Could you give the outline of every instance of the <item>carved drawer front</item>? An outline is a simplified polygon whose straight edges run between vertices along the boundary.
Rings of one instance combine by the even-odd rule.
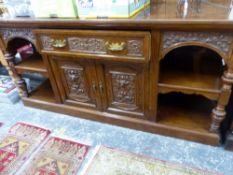
[[[138,65],[129,65],[125,66],[121,64],[109,63],[103,63],[99,64],[98,68],[102,70],[103,83],[105,81],[106,97],[106,103],[104,109],[112,113],[123,114],[123,115],[132,116],[138,118],[144,118],[144,99],[145,93],[144,95],[145,82],[143,68]],[[100,75],[102,74],[98,74],[98,76]],[[101,78],[98,79],[101,80]]]
[[[108,60],[127,61],[144,62],[148,62],[150,58],[150,32],[145,32],[111,31],[107,31],[73,30],[34,30],[34,32],[37,37],[42,53],[53,54],[75,55],[95,59],[99,59],[99,58]]]
[[[92,88],[95,83],[96,83],[95,74],[93,68],[90,63],[84,60],[80,61],[73,61],[72,58],[67,59],[59,57],[52,56],[50,59],[55,76],[59,89],[61,95],[64,103],[70,104],[72,105],[89,107],[93,108],[97,108],[98,106],[98,99],[96,99],[96,95]]]

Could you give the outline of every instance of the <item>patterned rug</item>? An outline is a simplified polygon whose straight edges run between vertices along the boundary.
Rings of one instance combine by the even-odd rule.
[[[79,170],[80,166],[84,159],[89,149],[89,146],[75,142],[55,137],[51,137],[48,141],[39,152],[30,164],[24,171],[23,175],[76,175],[78,170]]]
[[[196,168],[189,167],[176,164],[163,161],[150,158],[137,155],[114,149],[101,146],[98,150],[94,157],[87,168],[84,172],[85,175],[216,175],[218,174],[200,170]]]
[[[24,164],[27,159],[43,141],[50,133],[50,131],[39,127],[23,123],[17,123],[13,126],[12,126],[8,133],[4,138],[0,140],[0,175],[12,175]]]

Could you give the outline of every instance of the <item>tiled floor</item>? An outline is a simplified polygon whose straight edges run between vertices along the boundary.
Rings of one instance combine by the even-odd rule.
[[[233,175],[233,152],[229,152],[220,147],[214,147],[210,146],[186,141],[162,136],[143,132],[124,128],[81,119],[68,116],[36,109],[26,107],[25,108],[21,102],[14,105],[4,104],[0,104],[0,122],[4,122],[4,126],[0,128],[0,138],[5,133],[6,133],[10,126],[19,121],[29,122],[38,125],[52,129],[54,135],[71,138],[78,141],[88,143],[93,147],[100,144],[111,146],[137,153],[151,156],[159,159],[177,162],[207,170],[220,172],[226,175]],[[89,152],[87,159],[91,156],[92,152]]]

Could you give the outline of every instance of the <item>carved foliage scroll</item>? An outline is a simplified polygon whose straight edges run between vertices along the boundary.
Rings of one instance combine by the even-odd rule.
[[[73,51],[87,52],[96,53],[104,53],[106,52],[105,45],[105,41],[103,39],[89,38],[82,38],[76,37],[72,37],[68,39],[69,45],[70,50]]]
[[[136,74],[121,73],[115,72],[110,72],[112,76],[113,90],[113,98],[114,102],[116,102],[131,105],[136,105]]]
[[[233,40],[233,33],[227,33],[209,32],[165,32],[163,36],[163,49],[166,49],[174,45],[174,44],[181,43],[197,41],[200,42],[207,43],[216,47],[226,54],[227,56],[229,52],[231,44]]]
[[[35,45],[36,45],[36,41],[35,37],[32,32],[32,29],[28,28],[2,28],[1,30],[0,28],[0,32],[5,42],[7,42],[13,38],[17,38],[17,37],[26,39],[33,43]]]
[[[94,53],[107,53],[106,44],[108,41],[104,39],[88,38],[87,38],[72,37],[68,39],[69,45],[70,50],[73,51],[87,52]],[[127,47],[128,55],[137,56],[142,56],[143,54],[143,41],[141,40],[129,40],[127,43]]]
[[[78,67],[76,64],[75,67],[69,66],[62,66],[63,71],[65,76],[66,82],[69,89],[69,96],[73,98],[75,98],[75,100],[79,100],[83,101],[84,99],[88,100],[89,99],[88,96],[85,86],[84,71],[85,70],[81,67]]]
[[[48,36],[41,36],[41,41],[42,45],[45,50],[51,50],[49,51],[54,50],[52,44],[52,39]]]
[[[128,51],[128,55],[137,56],[142,56],[143,54],[143,41],[141,40],[129,40],[127,45]]]

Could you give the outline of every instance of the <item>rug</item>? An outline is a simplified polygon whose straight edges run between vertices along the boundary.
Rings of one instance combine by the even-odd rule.
[[[28,167],[23,171],[23,175],[76,175],[89,149],[89,146],[76,142],[55,137],[51,137],[48,141],[38,153]]]
[[[40,145],[44,140],[50,133],[50,131],[46,129],[24,123],[17,123],[13,126],[12,126],[8,133],[0,142],[0,175],[13,175],[21,167],[37,147],[38,148]]]
[[[89,165],[86,169],[83,174],[88,175],[216,175],[218,174],[200,170],[196,168],[189,167],[176,164],[168,162],[145,157],[130,153],[115,149],[105,147],[101,146],[98,150],[94,157],[91,161]]]

